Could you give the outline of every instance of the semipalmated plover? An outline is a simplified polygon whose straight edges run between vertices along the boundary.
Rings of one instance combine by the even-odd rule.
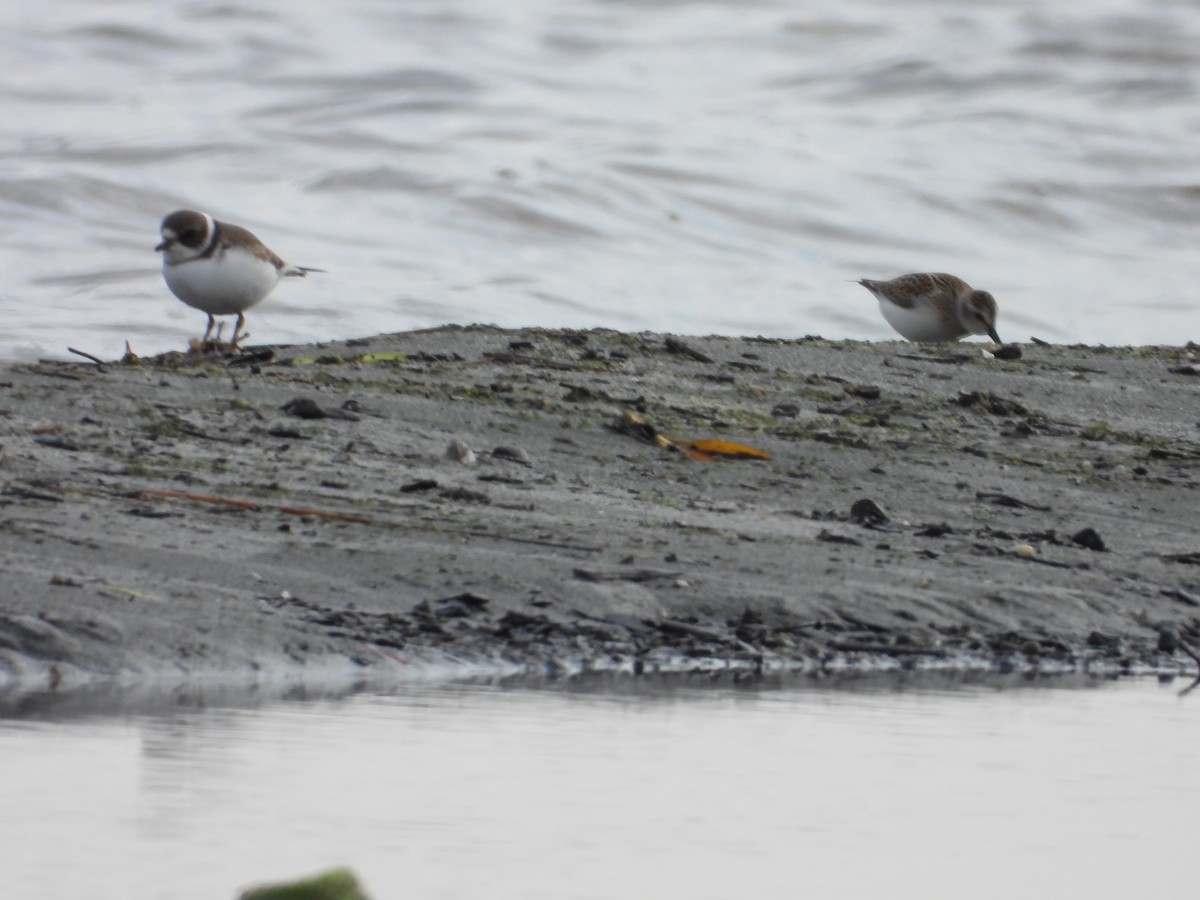
[[[892,327],[905,338],[915,342],[956,340],[968,334],[986,334],[997,343],[1002,343],[996,331],[997,306],[994,297],[988,292],[974,289],[957,277],[942,273],[906,274],[888,281],[861,279],[858,283],[867,288],[879,301],[881,312]]]
[[[208,314],[208,321],[203,340],[206,344],[214,326],[215,316],[238,315],[230,345],[234,349],[245,322],[244,312],[265,298],[284,276],[300,276],[324,270],[290,265],[270,250],[251,232],[241,227],[217,221],[207,214],[191,210],[179,210],[166,215],[160,229],[163,240],[154,249],[163,253],[163,275],[170,290],[183,302]]]

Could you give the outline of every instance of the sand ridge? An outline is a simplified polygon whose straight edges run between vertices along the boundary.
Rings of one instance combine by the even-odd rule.
[[[0,686],[65,688],[94,679],[182,681],[209,676],[251,681],[271,673],[360,672],[404,677],[415,672],[733,669],[820,672],[868,667],[1190,671],[1193,665],[1171,642],[1200,643],[1200,541],[1196,530],[1200,456],[1200,378],[1193,349],[1024,346],[1021,359],[997,360],[976,343],[940,346],[471,327],[443,328],[313,346],[250,349],[239,359],[172,354],[135,364],[43,363],[0,369],[3,492],[0,496]],[[760,450],[771,459],[696,459],[679,445],[719,439]]]

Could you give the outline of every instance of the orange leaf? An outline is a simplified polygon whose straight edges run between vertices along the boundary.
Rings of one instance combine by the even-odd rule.
[[[681,443],[675,444],[689,454],[693,459],[704,462],[716,462],[716,457],[697,449],[694,444]]]
[[[692,442],[688,447],[689,451],[694,450],[706,455],[716,455],[737,458],[743,458],[769,460],[770,456],[764,452],[748,446],[728,441],[713,439],[700,439]]]

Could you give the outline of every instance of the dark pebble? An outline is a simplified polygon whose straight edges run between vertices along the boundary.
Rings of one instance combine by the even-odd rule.
[[[574,386],[567,391],[563,398],[565,402],[576,403],[591,402],[602,398],[594,391],[586,387]]]
[[[1159,592],[1164,596],[1173,599],[1192,607],[1200,607],[1200,599],[1181,589],[1164,589]]]
[[[697,361],[705,363],[712,363],[716,361],[710,356],[692,347],[679,339],[672,336],[667,336],[664,341],[665,349],[671,353],[687,356]]]
[[[433,479],[420,479],[403,485],[398,489],[402,493],[413,493],[433,489],[438,487],[438,482]]]
[[[815,539],[819,541],[846,545],[861,546],[861,542],[854,538],[830,532],[826,529],[822,529]]]
[[[271,427],[267,432],[269,436],[276,438],[292,440],[307,440],[308,436],[293,428],[289,428],[280,426]]]
[[[477,503],[484,505],[490,504],[490,498],[487,494],[461,487],[447,489],[442,491],[439,496],[446,500],[455,501]]]
[[[926,525],[920,530],[916,532],[916,536],[925,537],[941,537],[947,534],[953,533],[953,529],[948,525],[944,523]]]
[[[304,419],[315,419],[334,418],[357,421],[359,417],[352,412],[343,409],[330,412],[319,406],[316,402],[309,398],[297,397],[284,404],[281,409],[290,415]]]
[[[1106,546],[1100,535],[1092,527],[1087,527],[1074,534],[1071,538],[1072,542],[1093,551],[1100,552],[1106,551]]]
[[[848,384],[843,386],[844,392],[852,396],[867,400],[873,400],[878,399],[881,395],[881,390],[878,386],[859,384]]]
[[[520,448],[500,447],[495,448],[492,452],[493,457],[520,464],[526,466],[532,466],[532,460],[529,454]]]
[[[856,501],[851,507],[850,516],[853,521],[866,526],[880,525],[888,522],[889,518],[880,506],[874,501],[868,498],[863,498]]]
[[[748,607],[745,607],[738,624],[745,626],[755,625],[759,625],[763,624],[763,619],[761,613]]]

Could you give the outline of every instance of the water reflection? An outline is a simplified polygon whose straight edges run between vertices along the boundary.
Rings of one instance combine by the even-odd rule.
[[[700,680],[597,679],[576,683],[443,685],[358,693],[342,689],[285,698],[194,690],[140,709],[113,707],[103,716],[78,701],[28,702],[0,722],[0,757],[11,776],[0,786],[0,805],[21,813],[0,819],[0,841],[9,851],[8,896],[231,898],[242,885],[343,864],[353,865],[376,897],[459,897],[794,896],[800,891],[836,896],[1010,896],[1036,883],[1042,895],[1140,895],[1181,885],[1189,855],[1190,813],[1200,794],[1189,749],[1200,734],[1194,703],[1177,699],[1176,685],[1059,681],[1052,686],[909,676],[902,680],[848,679],[832,691],[811,682],[706,685]]]

